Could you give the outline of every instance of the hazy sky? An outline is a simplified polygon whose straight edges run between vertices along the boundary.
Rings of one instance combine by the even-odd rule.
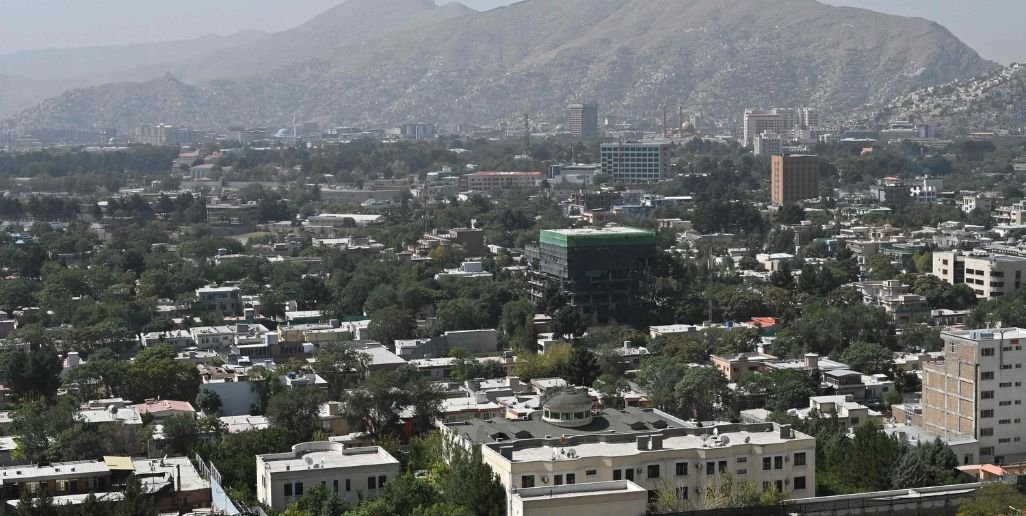
[[[342,1],[339,0],[71,0],[0,0],[0,54],[39,48],[85,46],[184,39],[212,33],[228,34],[245,29],[279,30],[295,26]],[[1026,0],[822,0],[835,5],[851,5],[896,14],[925,17],[941,23],[986,58],[1001,62],[1026,61],[1026,45],[1022,44],[1022,24],[1026,17]],[[465,4],[480,10],[512,3],[512,0],[463,0]]]

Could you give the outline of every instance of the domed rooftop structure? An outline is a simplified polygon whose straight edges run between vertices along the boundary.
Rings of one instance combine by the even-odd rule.
[[[544,401],[542,405],[542,417],[543,421],[562,427],[581,427],[590,424],[593,419],[592,410],[593,402],[589,396],[586,389],[575,389],[571,388],[559,391]]]

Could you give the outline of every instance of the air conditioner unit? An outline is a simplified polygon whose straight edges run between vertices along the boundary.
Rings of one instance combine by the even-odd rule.
[[[548,476],[544,476],[544,474],[541,478],[542,482],[545,484],[547,484],[549,480]]]

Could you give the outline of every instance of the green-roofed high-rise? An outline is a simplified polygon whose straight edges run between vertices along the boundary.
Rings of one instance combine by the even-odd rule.
[[[532,296],[539,303],[556,288],[565,296],[568,303],[578,308],[587,320],[598,323],[625,322],[641,317],[650,290],[649,285],[650,272],[657,254],[656,235],[652,231],[623,227],[608,227],[600,229],[565,229],[541,231],[538,245],[526,248],[526,254],[531,262],[530,285]]]

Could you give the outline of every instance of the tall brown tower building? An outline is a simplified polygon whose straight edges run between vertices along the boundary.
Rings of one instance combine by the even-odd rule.
[[[773,155],[772,160],[772,177],[771,196],[773,205],[784,205],[811,198],[818,197],[819,156],[813,155]]]

